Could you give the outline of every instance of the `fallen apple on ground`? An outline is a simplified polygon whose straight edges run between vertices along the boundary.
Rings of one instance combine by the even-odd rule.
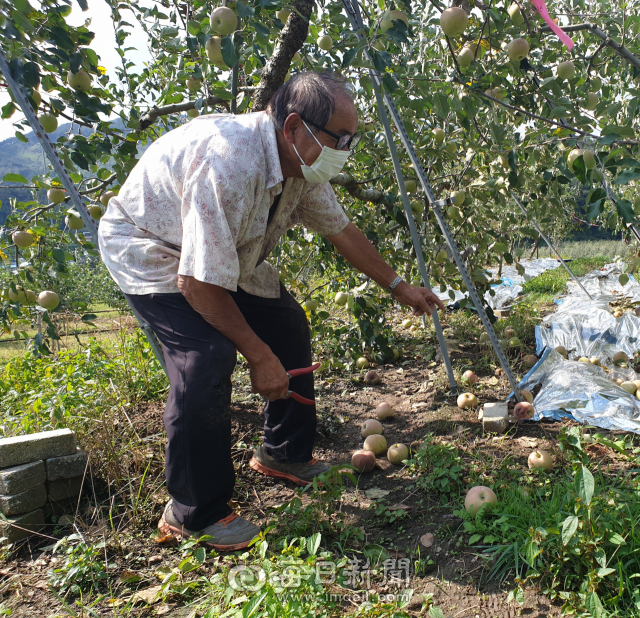
[[[473,408],[477,407],[478,403],[478,399],[474,394],[470,393],[464,393],[459,395],[457,399],[457,404],[459,408],[464,409],[469,408]]]
[[[591,362],[589,358],[585,357],[580,357],[582,358],[579,358],[578,362],[583,362],[588,363],[590,364]]]
[[[514,416],[519,420],[525,420],[532,419],[535,414],[535,410],[534,406],[530,403],[525,401],[517,403],[514,409]]]
[[[368,419],[361,425],[361,434],[364,439],[371,435],[378,434],[382,434],[383,430],[383,426],[378,420],[374,419]]]
[[[364,357],[361,357],[357,359],[356,364],[357,368],[362,369],[364,369],[369,368],[370,364],[368,360]]]
[[[555,349],[555,351],[561,355],[566,359],[568,358],[568,353],[565,347],[563,346],[557,346]]]
[[[547,451],[541,450],[535,450],[529,455],[528,460],[528,467],[531,469],[536,468],[551,469],[553,466],[553,460],[551,455]]]
[[[637,390],[637,386],[634,381],[621,382],[620,387],[629,393],[633,395],[635,394]]]
[[[601,366],[600,360],[596,357],[591,357],[590,360],[591,364],[598,366]]]
[[[523,397],[528,403],[532,403],[534,398],[532,393],[529,391],[525,389],[521,389],[521,393]]]
[[[629,358],[628,355],[624,352],[623,351],[619,351],[614,354],[612,359],[613,363],[626,362],[630,359]]]
[[[412,320],[410,319],[405,319],[402,323],[402,327],[405,329],[410,329],[413,324]]]
[[[524,365],[528,368],[532,368],[538,361],[538,360],[537,356],[533,355],[526,355],[523,360]]]
[[[375,455],[379,455],[387,450],[387,442],[384,436],[377,434],[372,434],[367,437],[364,442],[364,450],[372,451]]]
[[[377,385],[381,383],[381,378],[375,370],[371,370],[366,373],[364,377],[364,383],[368,385]]]
[[[377,417],[380,421],[395,417],[395,412],[393,408],[390,404],[386,402],[381,402],[377,407],[375,411]]]
[[[471,370],[468,370],[463,373],[463,379],[468,382],[468,383],[473,384],[477,383],[479,379],[477,375]]]
[[[497,503],[497,498],[494,492],[490,488],[483,486],[476,486],[469,490],[465,498],[465,509],[469,514],[476,515],[482,508],[486,509],[490,509],[492,505]]]
[[[405,445],[400,443],[396,443],[391,446],[388,450],[387,454],[387,458],[389,462],[395,465],[401,465],[404,460],[408,459],[409,453],[408,447]]]
[[[375,466],[376,460],[376,455],[371,451],[362,449],[354,452],[351,459],[351,464],[362,473],[371,472]]]

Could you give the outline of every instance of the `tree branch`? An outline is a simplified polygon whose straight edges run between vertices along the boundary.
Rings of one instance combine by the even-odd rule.
[[[337,185],[343,187],[351,196],[364,201],[391,206],[397,204],[397,198],[392,194],[373,189],[366,189],[362,187],[362,183],[347,173],[340,173],[329,181],[333,185]]]
[[[571,25],[562,28],[563,31],[567,33],[589,30],[603,41],[608,46],[615,50],[620,55],[640,70],[640,59],[633,54],[625,47],[613,39],[601,29],[589,23],[584,23],[582,24]],[[552,32],[548,25],[538,30],[542,33]]]
[[[158,117],[186,111],[195,108],[195,101],[189,101],[184,103],[174,104],[161,107],[153,107],[140,119],[140,129],[143,130],[153,124]],[[216,105],[223,105],[228,108],[229,101],[216,96],[212,96],[204,100],[204,104],[212,107]]]
[[[307,37],[309,21],[314,5],[313,0],[295,0],[280,39],[262,72],[261,78],[253,97],[253,111],[261,111],[266,109],[268,102],[279,87],[283,84],[295,53],[299,51]]]

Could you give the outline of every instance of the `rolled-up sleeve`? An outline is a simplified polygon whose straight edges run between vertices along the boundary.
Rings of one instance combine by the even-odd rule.
[[[315,186],[302,196],[293,214],[292,223],[304,225],[308,229],[325,236],[331,236],[342,232],[349,223],[349,219],[338,202],[334,191],[329,183],[323,183]]]

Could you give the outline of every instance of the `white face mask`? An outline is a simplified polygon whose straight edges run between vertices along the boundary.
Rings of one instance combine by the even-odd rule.
[[[303,120],[303,122],[322,150],[319,156],[311,166],[307,166],[294,145],[292,145],[302,164],[301,169],[305,180],[312,183],[322,183],[327,182],[332,178],[341,172],[351,152],[347,150],[340,151],[326,146],[322,146],[315,136]]]

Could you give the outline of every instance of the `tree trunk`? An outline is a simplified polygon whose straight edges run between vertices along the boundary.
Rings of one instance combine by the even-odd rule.
[[[541,239],[541,237],[539,236],[535,243],[530,255],[529,258],[531,260],[536,252],[539,246]]]
[[[295,53],[300,50],[307,37],[309,21],[314,5],[313,0],[296,0],[293,4],[292,9],[285,26],[281,33],[281,37],[262,72],[261,78],[253,97],[253,111],[261,111],[266,109],[268,102],[279,87],[283,84]]]

